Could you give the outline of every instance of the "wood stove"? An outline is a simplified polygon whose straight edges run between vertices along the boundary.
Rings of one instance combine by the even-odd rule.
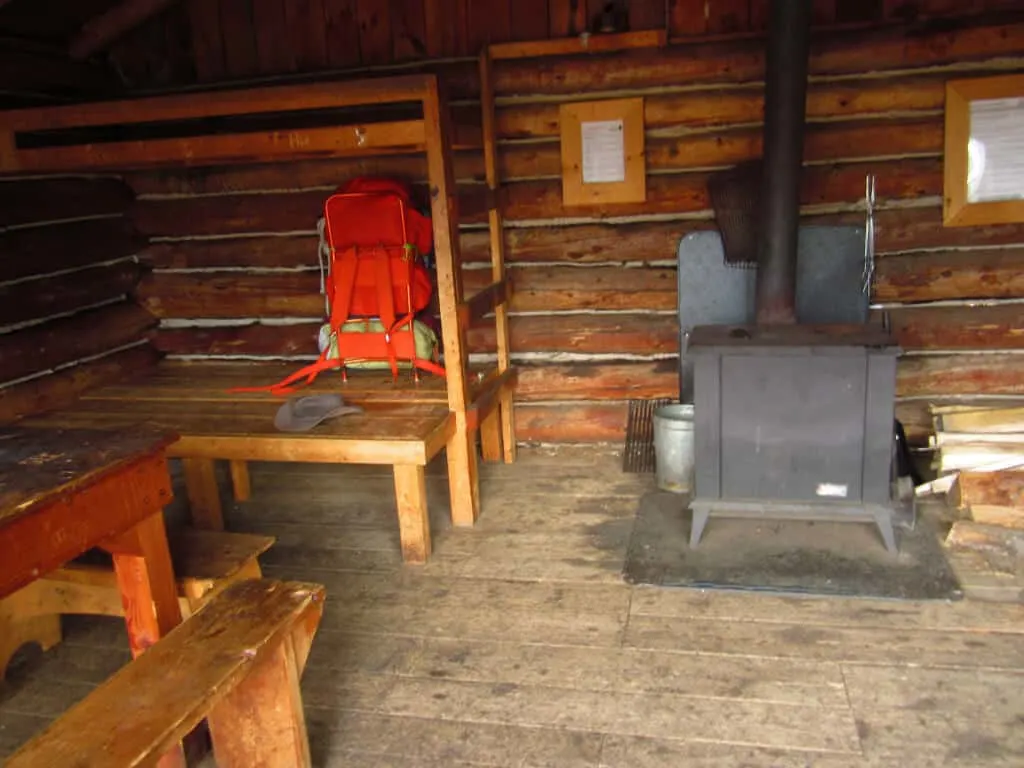
[[[773,0],[767,60],[763,176],[761,183],[757,273],[756,326],[698,326],[691,332],[686,351],[694,368],[695,469],[690,546],[697,546],[710,515],[872,522],[877,525],[887,549],[896,551],[892,519],[891,484],[896,357],[899,351],[887,332],[877,326],[817,326],[797,324],[795,294],[800,185],[811,0]]]

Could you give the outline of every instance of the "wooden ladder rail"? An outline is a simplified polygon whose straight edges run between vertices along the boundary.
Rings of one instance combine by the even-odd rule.
[[[498,375],[504,374],[510,367],[509,305],[511,294],[506,274],[504,228],[502,209],[502,198],[498,162],[495,101],[492,58],[489,48],[484,47],[479,59],[481,96],[483,149],[486,181],[489,193],[488,225],[493,285],[505,288],[494,302]],[[500,433],[493,428],[481,427],[481,439],[484,458],[488,460],[504,460],[506,464],[514,462],[516,457],[516,443],[514,423],[513,387],[509,385],[501,388],[498,408],[489,415],[487,419],[500,419]],[[493,437],[500,434],[500,446]]]
[[[458,204],[452,158],[450,112],[436,77],[431,77],[425,87],[422,101],[425,141],[437,277],[438,302],[441,318],[448,406],[455,418],[455,430],[446,447],[453,524],[462,527],[472,526],[479,515],[479,472],[475,441],[475,431],[470,424],[467,343],[466,326],[460,321],[459,312],[463,304],[462,266],[458,225]]]

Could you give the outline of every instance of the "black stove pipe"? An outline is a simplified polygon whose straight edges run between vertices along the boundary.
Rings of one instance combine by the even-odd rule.
[[[796,322],[795,301],[797,246],[799,226],[800,186],[806,106],[811,10],[811,0],[772,0],[766,67],[763,169],[761,186],[760,237],[757,274],[756,315],[758,324],[791,324]]]

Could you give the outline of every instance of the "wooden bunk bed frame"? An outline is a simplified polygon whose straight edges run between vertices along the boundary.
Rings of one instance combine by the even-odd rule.
[[[390,387],[381,375],[354,375],[344,384],[339,376],[323,375],[312,391],[338,390],[349,400],[366,406],[366,414],[340,418],[302,435],[275,432],[271,418],[280,401],[257,395],[225,395],[226,382],[248,377],[248,384],[272,383],[287,367],[257,364],[217,365],[163,361],[149,378],[90,391],[70,409],[27,419],[26,424],[112,427],[146,419],[175,430],[183,437],[168,453],[183,459],[193,519],[211,529],[224,526],[213,460],[228,459],[237,499],[249,494],[247,460],[388,464],[393,466],[403,558],[408,562],[425,562],[431,549],[425,486],[425,465],[446,448],[453,524],[470,527],[479,514],[479,487],[475,435],[480,432],[484,459],[514,461],[515,449],[512,402],[515,371],[510,367],[507,306],[510,293],[504,266],[502,221],[497,206],[498,171],[494,133],[494,104],[489,57],[481,57],[483,146],[489,195],[493,283],[468,300],[463,295],[449,109],[434,75],[212,91],[0,113],[0,174],[29,174],[133,170],[165,166],[193,166],[280,162],[376,154],[426,154],[446,376],[443,388],[427,380]],[[419,104],[422,118],[307,128],[51,146],[18,147],[20,133],[258,115]],[[497,328],[497,365],[491,370],[471,371],[466,350],[466,328],[493,311]]]

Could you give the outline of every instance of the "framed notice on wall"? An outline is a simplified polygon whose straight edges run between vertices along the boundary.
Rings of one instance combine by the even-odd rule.
[[[644,202],[646,198],[646,172],[644,154],[644,119],[642,98],[563,104],[560,110],[563,204],[567,206],[581,206],[611,203],[629,203]]]
[[[1000,223],[1024,222],[1024,74],[973,79],[947,82],[944,172],[944,223],[948,226],[964,226]]]

